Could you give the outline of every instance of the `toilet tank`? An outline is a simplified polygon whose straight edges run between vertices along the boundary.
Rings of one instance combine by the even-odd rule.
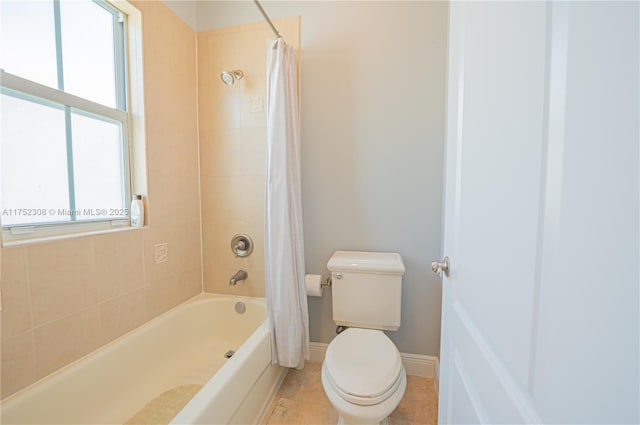
[[[344,326],[385,330],[396,330],[400,327],[401,315],[401,305],[402,279],[405,269],[401,256],[397,253],[364,252],[348,251],[336,251],[327,264],[332,276],[333,319],[336,324]]]

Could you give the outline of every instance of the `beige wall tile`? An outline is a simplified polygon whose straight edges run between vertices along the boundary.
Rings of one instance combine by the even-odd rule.
[[[101,334],[103,343],[111,341],[142,324],[146,321],[148,317],[145,299],[145,293],[144,289],[139,289],[134,291],[106,301],[100,304]]]
[[[201,32],[197,34],[197,56],[198,78],[198,85],[202,86],[210,84],[211,75],[209,71],[208,48],[208,34]]]
[[[212,85],[198,85],[198,98],[197,102],[198,106],[198,131],[201,139],[206,135],[211,133],[213,129],[212,121],[213,111]],[[213,85],[215,85],[215,79],[213,79]]]
[[[161,274],[148,286],[144,288],[145,292],[144,295],[148,316],[150,319],[168,310],[179,303],[181,298],[180,277],[178,274]]]
[[[98,301],[98,290],[95,259],[95,238],[77,238],[27,247],[29,267],[30,287],[34,326],[65,317],[96,305]]]
[[[216,288],[212,285],[214,285],[214,281],[211,277],[215,275],[219,270],[210,262],[205,262],[203,265],[203,291],[207,293],[217,293]]]
[[[245,130],[241,138],[241,153],[243,160],[241,173],[246,176],[266,176],[267,147],[266,136],[266,127],[257,127]]]
[[[27,331],[18,333],[10,337],[2,335],[1,352],[1,397],[3,398],[27,386],[36,380],[33,353],[33,337],[31,329]]]
[[[89,308],[67,317],[34,328],[35,366],[37,378],[41,378],[98,348],[101,344],[100,331],[100,315],[97,305],[93,308]]]
[[[226,85],[221,81],[217,84],[211,85],[210,98],[210,110],[205,109],[204,113],[208,111],[212,115],[202,115],[199,119],[209,121],[212,129],[226,129],[241,128],[240,118],[241,114],[241,101],[240,97],[242,80],[231,86]],[[214,75],[219,75],[219,72]]]
[[[168,290],[157,283],[156,284],[144,287],[145,305],[149,319],[152,319],[156,317],[169,309]]]
[[[185,225],[179,230],[175,240],[175,248],[172,253],[172,256],[179,266],[178,272],[181,274],[188,270],[199,269],[201,266],[201,247],[200,238],[188,237],[183,237],[181,233],[189,234],[193,234],[197,232],[198,237],[200,232],[199,222],[191,222],[191,226]],[[198,229],[193,232],[189,231],[189,227]]]
[[[173,128],[162,128],[162,127],[153,131],[162,132],[162,137],[168,139],[166,143],[161,144],[157,143],[149,147],[147,150],[149,160],[148,171],[150,176],[161,175],[166,175],[176,177],[198,177],[198,149],[195,143],[192,145],[185,144],[183,140],[195,140],[197,134],[195,129],[186,131],[180,131]],[[179,126],[177,123],[172,125]],[[184,189],[189,190],[186,186]],[[193,113],[195,117],[195,109]]]
[[[2,255],[0,258],[2,266],[2,273],[1,277],[4,279],[15,280],[26,280],[26,248],[21,247],[2,248]]]
[[[242,189],[243,211],[242,219],[248,221],[254,222],[263,221],[265,217],[265,193],[266,187],[265,176],[247,175],[249,176],[243,176],[241,185]]]
[[[200,266],[196,268],[190,269],[183,272],[180,276],[180,302],[185,301],[203,292],[202,287],[202,272]]]
[[[198,176],[198,153],[195,143],[191,146],[184,141],[191,140],[195,141],[197,134],[194,127],[182,131],[183,124],[161,114],[157,114],[156,120],[164,123],[151,130],[152,135],[157,134],[157,138],[148,137],[147,151],[148,163],[148,175],[193,176]],[[180,102],[176,100],[157,99],[158,102],[169,103]],[[195,108],[192,115],[195,117]]]
[[[197,154],[192,165],[195,169],[195,173],[193,175],[185,176],[178,176],[177,180],[182,190],[178,191],[176,195],[176,201],[180,208],[178,226],[186,221],[200,221],[200,179],[197,167],[198,167]],[[200,228],[197,233],[189,236],[199,238],[200,234]]]
[[[98,294],[100,302],[107,300],[143,287],[144,283],[144,231],[129,231],[127,232],[117,233],[98,236],[95,241],[96,251]]]
[[[243,168],[243,164],[245,160],[242,151],[242,144],[238,141],[228,142],[201,143],[201,175],[213,177],[216,176],[233,176],[240,175]],[[238,133],[239,140],[239,133],[236,129],[229,132]]]
[[[221,177],[213,177],[201,176],[202,204],[202,210],[203,222],[216,222],[234,220],[241,220],[246,214],[243,202],[242,187],[243,181],[241,176]]]
[[[31,272],[31,293],[34,325],[38,325],[76,313],[88,307],[97,305],[98,297],[95,270],[71,269],[58,269],[48,273],[43,270]]]
[[[75,238],[27,246],[30,270],[52,270],[57,268],[84,267],[88,268],[95,267],[95,255],[94,238],[88,237]]]
[[[153,229],[180,226],[187,222],[200,221],[200,214],[199,199],[200,195],[198,178],[197,174],[190,176],[181,176],[166,174],[150,174],[150,189],[149,202],[150,208],[149,215],[150,219],[149,224]],[[184,236],[199,240],[199,228],[196,233],[192,233]],[[194,157],[194,165],[198,164]]]
[[[176,195],[181,189],[177,183],[177,178],[169,174],[155,174],[149,173],[149,224],[152,228],[152,230],[174,226],[177,224],[179,217],[179,210],[186,207],[178,204],[175,199]],[[169,163],[170,160],[168,156],[165,160]]]
[[[24,247],[4,249],[2,255],[2,264],[1,287],[2,290],[1,333],[3,339],[20,334],[31,329],[32,325],[31,320],[31,309],[27,275],[26,252]]]

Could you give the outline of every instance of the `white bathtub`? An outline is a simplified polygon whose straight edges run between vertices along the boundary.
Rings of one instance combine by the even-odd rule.
[[[201,294],[81,359],[2,401],[1,407],[1,424],[123,424],[162,393],[177,387],[196,384],[203,386],[172,420],[171,424],[251,424],[259,421],[287,371],[283,368],[271,365],[270,341],[264,299],[206,294]],[[236,302],[243,302],[247,309],[243,315],[235,311]],[[236,350],[234,356],[227,360],[223,355],[229,350]]]

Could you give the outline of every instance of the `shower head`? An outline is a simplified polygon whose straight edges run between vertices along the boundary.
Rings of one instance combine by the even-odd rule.
[[[234,70],[232,71],[223,71],[221,74],[221,78],[224,83],[228,85],[233,85],[235,81],[235,80],[239,80],[243,78],[244,74],[241,70]]]

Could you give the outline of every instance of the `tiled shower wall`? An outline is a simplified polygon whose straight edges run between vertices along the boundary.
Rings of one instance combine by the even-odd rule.
[[[201,268],[198,157],[196,103],[196,33],[160,2],[135,1],[134,5],[142,12],[143,27],[144,79],[149,226],[144,229],[16,247],[2,248],[1,379],[1,394],[3,398],[90,352],[202,291]],[[155,265],[154,244],[168,243],[168,261]]]
[[[267,40],[274,37],[265,21],[198,33],[198,81],[200,160],[203,236],[203,274],[204,291],[210,292],[264,297],[264,209],[266,158],[266,64]],[[276,26],[288,43],[299,49],[300,37],[300,18],[294,17],[274,21]],[[235,233],[245,233],[251,236],[255,244],[254,252],[247,258],[235,258],[229,246]],[[244,77],[230,86],[223,83],[220,76],[223,71],[231,71],[236,69],[243,71]],[[250,277],[234,286],[228,285],[229,278],[240,269],[245,269]]]

